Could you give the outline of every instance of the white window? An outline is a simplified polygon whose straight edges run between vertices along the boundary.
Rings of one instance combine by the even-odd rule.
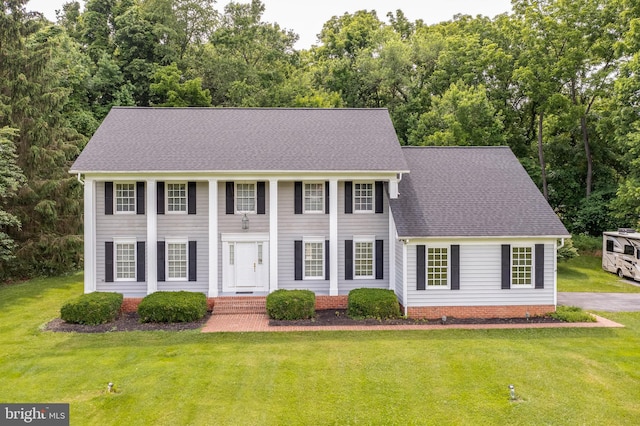
[[[375,257],[374,252],[374,239],[354,239],[354,277],[362,279],[370,279],[374,278],[374,261]]]
[[[374,195],[373,188],[373,183],[354,183],[354,212],[373,212]]]
[[[322,183],[304,183],[304,213],[324,213],[324,201],[325,197],[324,184]]]
[[[115,249],[115,270],[116,268],[115,280],[120,281],[136,281],[136,245],[135,241],[114,241]]]
[[[318,239],[314,240],[304,240],[304,279],[324,279],[324,247],[325,243],[323,239]]]
[[[427,247],[427,279],[426,283],[428,287],[436,288],[447,287],[448,285],[448,272],[449,268],[448,255],[448,247]]]
[[[187,242],[183,241],[167,241],[167,280],[180,281],[187,280],[188,276],[188,259]]]
[[[116,183],[115,185],[116,189],[115,193],[116,207],[116,213],[136,213],[136,198],[135,183]]]
[[[533,251],[531,246],[512,246],[511,251],[511,282],[512,286],[533,286]]]
[[[187,192],[186,183],[167,183],[167,212],[187,212]]]
[[[256,187],[255,183],[236,183],[236,211],[239,213],[254,213],[256,210]]]

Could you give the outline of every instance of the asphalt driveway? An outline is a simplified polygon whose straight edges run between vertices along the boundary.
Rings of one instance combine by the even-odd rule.
[[[588,310],[592,310],[614,312],[627,312],[640,311],[640,293],[602,293],[580,292],[558,292],[558,304],[569,306],[577,306]]]

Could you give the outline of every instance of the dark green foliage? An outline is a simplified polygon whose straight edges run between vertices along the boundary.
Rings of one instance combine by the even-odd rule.
[[[551,315],[553,318],[567,322],[595,322],[596,320],[592,315],[578,307],[572,306],[563,306],[561,305],[557,307],[556,312],[552,313]]]
[[[145,297],[139,305],[137,311],[141,322],[160,322],[167,323],[196,321],[204,317],[207,311],[207,301],[206,296],[202,293],[180,291],[178,292],[159,292],[153,293]]]
[[[348,302],[347,313],[349,317],[356,318],[376,318],[380,319],[395,318],[400,317],[400,309],[396,294],[391,290],[362,288],[350,291],[348,298]]]
[[[602,236],[595,237],[582,234],[577,234],[572,237],[572,242],[573,246],[577,249],[579,253],[584,254],[592,254],[602,250]]]
[[[281,289],[273,292],[267,296],[266,306],[268,315],[271,319],[282,320],[291,320],[311,318],[315,316],[315,294],[308,290],[289,290]]]
[[[95,292],[93,293],[84,294],[78,298],[63,305],[60,311],[62,320],[72,323],[91,325],[97,325],[113,321],[119,314],[123,300],[123,295],[118,293],[104,292]]]

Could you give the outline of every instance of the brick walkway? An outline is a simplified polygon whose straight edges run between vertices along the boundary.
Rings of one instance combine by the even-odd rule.
[[[264,314],[213,314],[203,328],[201,332],[283,332],[306,331],[331,331],[348,330],[352,331],[387,330],[431,330],[454,329],[504,329],[527,328],[564,328],[568,327],[579,328],[612,327],[625,327],[620,324],[601,317],[596,316],[598,322],[588,323],[542,323],[520,324],[453,324],[449,325],[433,324],[407,325],[378,325],[334,326],[269,326],[268,316]]]

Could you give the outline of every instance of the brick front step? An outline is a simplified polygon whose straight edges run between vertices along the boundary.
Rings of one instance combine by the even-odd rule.
[[[232,314],[266,314],[266,297],[253,296],[243,297],[236,297],[232,296],[230,297],[221,297],[213,298],[213,313],[217,315]]]

